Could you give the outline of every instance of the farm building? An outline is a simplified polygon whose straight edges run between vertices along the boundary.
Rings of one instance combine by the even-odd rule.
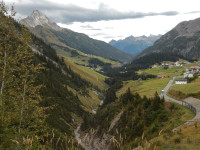
[[[186,79],[176,79],[175,82],[175,84],[187,84],[188,82],[188,80]]]

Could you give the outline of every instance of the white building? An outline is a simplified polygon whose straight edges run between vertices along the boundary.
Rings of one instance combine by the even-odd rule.
[[[175,84],[180,84],[178,85],[183,84],[187,84],[188,83],[187,79],[176,79],[175,82]]]
[[[185,72],[184,74],[184,78],[193,78],[194,73],[190,72]]]

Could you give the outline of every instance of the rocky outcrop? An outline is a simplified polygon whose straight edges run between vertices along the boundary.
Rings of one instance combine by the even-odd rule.
[[[63,29],[59,27],[56,23],[52,21],[44,15],[39,11],[38,10],[34,10],[31,15],[26,18],[21,20],[20,23],[26,26],[35,28],[36,26],[41,25],[39,26],[44,26],[55,30],[58,31],[58,30],[62,30]]]
[[[97,136],[96,135],[96,134],[98,130],[99,129],[91,129],[88,133],[82,132],[80,131],[80,127],[79,125],[75,131],[74,130],[75,136],[75,137],[77,141],[82,147],[83,148],[86,150],[109,150],[110,145],[111,147],[112,139],[111,141],[112,137],[112,136],[108,134],[105,134],[105,132],[101,138]]]
[[[109,149],[113,142],[115,138],[110,134],[109,133],[117,123],[119,120],[124,111],[124,109],[122,109],[114,118],[111,122],[109,127],[108,132],[102,134],[102,136],[98,136],[97,133],[99,129],[89,129],[91,130],[87,133],[83,132],[80,131],[80,126],[78,126],[74,133],[75,133],[75,137],[78,143],[86,150],[109,150]]]

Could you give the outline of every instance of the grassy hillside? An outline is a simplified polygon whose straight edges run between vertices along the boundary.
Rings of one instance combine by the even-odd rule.
[[[96,111],[101,101],[100,97],[101,98],[103,98],[100,92],[99,94],[98,91],[94,90],[88,88],[87,91],[88,89],[88,94],[89,95],[85,96],[79,93],[77,93],[77,91],[69,87],[67,87],[69,91],[70,91],[74,94],[77,95],[80,100],[82,104],[82,108],[86,111],[91,113],[95,113],[93,112]]]
[[[196,150],[200,149],[200,142],[199,144],[200,137],[200,133],[199,126],[200,128],[200,123],[196,123],[196,124],[182,126],[178,131],[169,133],[167,134],[163,134],[152,140],[151,141],[151,149],[153,149],[153,147],[156,147],[156,149],[166,150],[171,149],[169,150],[174,150],[178,149],[183,150],[183,149],[188,150]]]
[[[143,139],[141,143],[141,149],[143,148],[145,149],[152,150],[156,149],[161,150],[175,150],[180,149],[180,150],[184,149],[189,150],[197,149],[200,145],[196,143],[200,137],[200,136],[199,132],[195,133],[198,129],[194,130],[195,126],[194,125],[190,126],[186,125],[187,126],[183,126],[184,122],[193,118],[195,115],[192,111],[185,107],[174,103],[168,102],[165,103],[165,108],[169,111],[170,111],[169,107],[173,105],[174,109],[175,110],[170,112],[171,116],[169,117],[167,122],[159,132],[156,136],[156,137],[149,140],[148,141],[144,134]],[[175,132],[171,131],[175,128],[180,126],[181,128],[182,129]],[[179,142],[180,139],[180,144]]]
[[[106,77],[99,73],[98,73],[95,71],[91,69],[87,68],[86,67],[77,65],[67,60],[65,60],[65,61],[68,67],[69,66],[70,66],[72,70],[78,74],[83,78],[87,80],[92,83],[92,84],[96,86],[102,90],[106,90],[104,89],[108,88],[108,86],[104,81]]]
[[[57,52],[58,55],[63,57],[69,60],[74,63],[76,63],[82,65],[89,65],[89,62],[88,61],[93,58],[97,58],[98,59],[104,63],[108,63],[112,65],[120,65],[122,64],[116,61],[113,61],[109,59],[106,59],[102,57],[93,55],[89,55],[75,49],[68,47],[69,49],[69,51],[64,51],[66,50],[60,49],[58,47]],[[73,53],[76,53],[74,56]]]
[[[58,48],[68,51],[68,47],[70,47],[78,50],[84,53],[103,57],[109,59],[114,59],[123,62],[129,62],[131,61],[133,57],[132,56],[121,51],[102,41],[96,40],[93,39],[84,34],[78,33],[72,31],[67,29],[63,29],[60,31],[56,31],[45,27],[39,26],[38,26],[34,28],[30,28],[31,31],[36,35],[41,38],[48,44],[49,44],[55,48],[58,49]]]
[[[169,89],[167,94],[170,96],[180,100],[185,98],[191,96],[198,98],[200,98],[200,78],[195,79],[197,80],[192,81],[192,82],[185,85],[175,85],[170,87],[170,89]]]
[[[184,73],[185,72],[185,68],[183,67],[176,67],[165,69],[162,67],[157,67],[155,68],[151,68],[143,70],[138,71],[139,74],[146,72],[147,74],[160,75],[177,76],[178,76]]]
[[[121,94],[125,93],[128,88],[130,88],[131,92],[136,92],[140,94],[142,96],[147,95],[145,96],[150,97],[154,96],[154,95],[157,90],[158,94],[162,93],[161,92],[170,80],[170,78],[165,78],[161,79],[154,79],[138,81],[125,81],[123,84],[123,86],[117,93],[118,98]]]

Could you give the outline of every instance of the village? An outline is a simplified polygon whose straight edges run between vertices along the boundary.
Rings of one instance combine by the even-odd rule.
[[[159,65],[158,64],[154,64],[152,67],[152,68],[156,68],[161,67],[167,69],[171,69],[175,67],[181,67],[185,68],[185,71],[181,73],[181,76],[177,76],[175,80],[175,84],[179,85],[180,84],[185,84],[189,83],[192,79],[196,78],[200,78],[200,62],[196,62],[192,63],[185,61],[177,61],[175,62],[164,62]],[[167,78],[171,76],[165,74],[161,74],[156,76],[158,77],[156,78]],[[177,72],[178,72],[178,70],[174,71]],[[194,66],[191,64],[195,64]]]

